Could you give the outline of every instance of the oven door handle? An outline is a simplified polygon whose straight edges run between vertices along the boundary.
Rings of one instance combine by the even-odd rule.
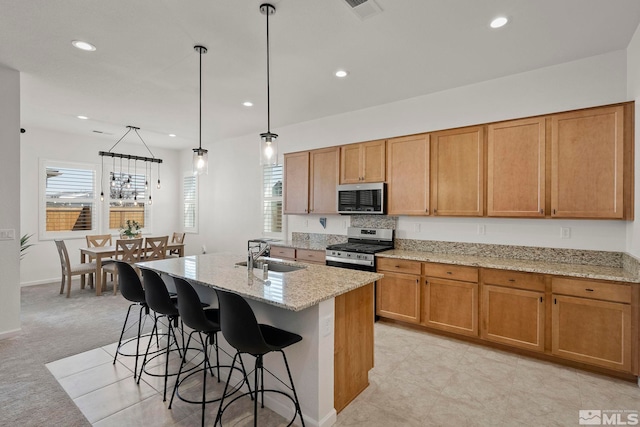
[[[342,258],[330,256],[326,255],[324,260],[329,261],[336,262],[346,264],[351,264],[369,266],[374,266],[374,260],[362,260],[352,259]]]

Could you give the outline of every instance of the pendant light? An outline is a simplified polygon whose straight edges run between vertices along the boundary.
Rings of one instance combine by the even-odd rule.
[[[260,12],[266,16],[266,30],[267,52],[267,123],[268,125],[267,132],[260,134],[261,138],[261,148],[260,161],[261,165],[276,165],[278,157],[277,154],[277,141],[278,135],[271,132],[270,127],[270,61],[269,38],[269,16],[275,14],[276,10],[273,5],[267,3],[260,5]]]
[[[194,48],[199,54],[200,61],[199,64],[199,134],[199,147],[193,149],[193,171],[194,175],[204,175],[208,174],[208,150],[202,148],[201,138],[202,132],[202,55],[207,53],[207,48],[197,44]]]

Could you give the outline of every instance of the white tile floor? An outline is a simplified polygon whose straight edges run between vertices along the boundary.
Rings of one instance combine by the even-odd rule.
[[[579,426],[579,410],[599,410],[609,418],[618,410],[622,421],[640,412],[640,389],[636,384],[426,333],[377,322],[376,327],[375,367],[370,373],[370,386],[338,416],[337,426],[481,426]],[[188,426],[200,424],[200,407],[175,400],[172,411],[167,408],[174,381],[169,381],[167,402],[162,401],[163,379],[143,375],[139,386],[133,380],[133,357],[122,357],[113,365],[115,344],[47,364],[49,369],[90,422],[96,426],[152,425],[157,426]],[[248,402],[230,414],[224,425],[249,425],[252,414]],[[259,425],[286,425],[284,419],[266,409]],[[207,405],[206,424],[213,425],[217,404]],[[201,384],[198,376],[184,393],[200,392]],[[177,356],[169,360],[177,366]]]

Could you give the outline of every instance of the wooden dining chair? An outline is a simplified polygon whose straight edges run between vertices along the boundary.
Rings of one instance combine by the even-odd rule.
[[[71,264],[66,246],[63,240],[56,239],[55,242],[59,255],[60,259],[62,274],[60,293],[62,295],[66,283],[67,288],[66,297],[70,297],[71,284],[72,276],[77,275],[81,275],[83,279],[85,275],[97,274],[97,266],[95,262],[74,264]]]
[[[91,248],[92,247],[99,247],[112,246],[112,234],[101,234],[99,235],[85,235],[86,239],[87,247]],[[93,287],[93,275],[90,275],[90,286]],[[90,255],[89,256],[89,261],[92,261],[96,258]],[[113,281],[113,276],[111,278]]]
[[[100,235],[86,235],[87,247],[103,247],[112,245],[112,234],[102,234]]]
[[[145,238],[144,257],[145,261],[157,260],[161,259],[165,259],[166,255],[166,250],[169,236],[162,236],[160,237],[149,237]]]
[[[175,232],[174,232],[172,236],[171,243],[184,243],[185,235],[187,233],[181,232],[183,233]],[[178,249],[173,249],[168,251],[167,257],[169,258],[173,258],[181,256],[180,255],[180,250]]]
[[[114,259],[118,261],[122,261],[131,264],[141,261],[141,257],[143,246],[143,238],[137,238],[135,239],[116,239],[116,251]],[[115,262],[102,265],[102,283],[106,283],[106,275],[109,273],[113,275],[113,290],[114,296],[117,292],[118,278],[118,271]]]

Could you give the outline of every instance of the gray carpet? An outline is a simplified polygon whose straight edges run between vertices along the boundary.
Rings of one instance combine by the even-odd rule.
[[[80,290],[79,280],[74,281],[70,299],[59,293],[59,283],[26,287],[21,289],[21,335],[0,341],[0,426],[38,426],[47,425],[70,426],[86,426],[90,425],[71,399],[45,367],[47,363],[112,343],[117,342],[129,302],[119,294],[114,296],[111,288],[100,297],[95,296],[95,291],[88,288]]]

